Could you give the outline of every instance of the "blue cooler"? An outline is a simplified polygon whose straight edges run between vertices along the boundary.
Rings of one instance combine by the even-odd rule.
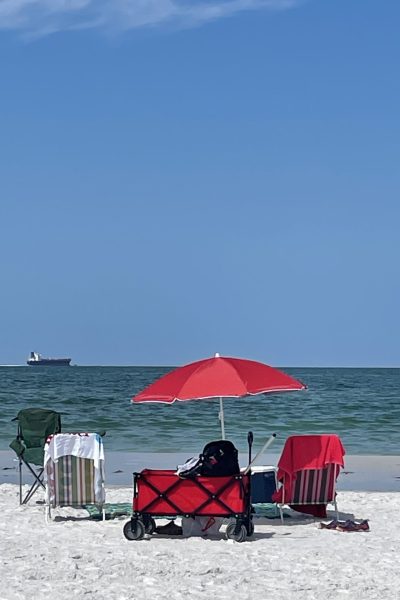
[[[251,500],[252,504],[273,503],[272,496],[277,488],[277,468],[272,466],[260,466],[256,467],[252,467],[251,490]]]

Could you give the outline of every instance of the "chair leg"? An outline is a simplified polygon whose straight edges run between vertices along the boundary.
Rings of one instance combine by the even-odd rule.
[[[39,483],[37,482],[35,482],[30,489],[24,499],[22,503],[23,504],[27,504],[34,494],[38,488],[39,487]]]
[[[49,504],[46,504],[45,509],[45,521],[47,525],[51,519],[51,509]]]
[[[279,506],[278,504],[280,514],[281,524],[284,524],[284,520],[282,507],[281,503]]]
[[[35,480],[30,489],[21,503],[22,504],[27,504],[27,503],[32,497],[39,487],[40,485],[45,490],[45,486],[43,482],[42,477],[44,469],[42,468],[38,474],[36,473],[28,463],[25,463],[27,467],[35,478]]]
[[[22,461],[20,457],[19,459],[19,489],[20,505],[22,505]]]
[[[44,468],[40,468],[42,469],[38,472],[40,473],[36,473],[29,463],[25,463],[25,464],[30,471],[33,476],[36,480],[39,486],[40,484],[45,490],[45,486],[42,480],[42,476],[44,471]]]

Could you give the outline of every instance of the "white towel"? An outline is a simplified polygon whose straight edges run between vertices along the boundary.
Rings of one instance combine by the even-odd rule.
[[[61,433],[55,435],[45,447],[44,466],[50,458],[56,463],[60,457],[68,455],[94,460],[95,469],[99,469],[100,461],[104,461],[104,451],[102,439],[97,433],[82,434],[75,434]]]
[[[186,472],[190,470],[199,464],[199,457],[193,457],[188,459],[187,459],[185,463],[182,465],[178,465],[175,474],[179,476],[182,472]]]

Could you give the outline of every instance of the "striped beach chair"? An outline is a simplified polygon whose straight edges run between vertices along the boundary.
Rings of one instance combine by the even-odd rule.
[[[86,505],[95,505],[105,520],[104,504],[105,500],[104,477],[104,455],[102,439],[97,433],[79,433],[77,434],[57,434],[48,438],[45,447],[45,457],[44,461],[45,477],[46,521],[51,517],[51,509],[57,507],[71,507],[80,508]]]
[[[283,520],[282,509],[283,505],[289,505],[295,510],[302,512],[304,507],[311,506],[325,506],[328,504],[333,504],[335,509],[337,519],[339,518],[336,497],[336,480],[340,470],[338,465],[330,464],[321,469],[308,469],[301,471],[297,471],[295,478],[294,483],[291,487],[291,491],[285,495],[287,488],[283,480],[283,487],[282,502],[278,504],[282,522]]]
[[[283,523],[283,514],[282,509],[284,505],[288,505],[295,510],[317,516],[326,517],[326,505],[333,503],[338,520],[338,511],[336,497],[336,482],[341,469],[344,465],[343,459],[345,452],[339,437],[333,434],[316,435],[292,436],[287,439],[280,459],[278,463],[278,472],[277,477],[281,486],[275,497]]]

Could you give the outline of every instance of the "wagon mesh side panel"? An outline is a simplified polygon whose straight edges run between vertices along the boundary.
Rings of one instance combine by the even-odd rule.
[[[180,479],[173,471],[159,470],[145,470],[135,475],[135,486],[136,492],[133,503],[133,508],[135,512],[151,515],[168,516],[187,514],[202,516],[227,516],[245,513],[248,509],[249,501],[248,493],[249,485],[249,476],[208,477],[197,477],[193,479]]]

